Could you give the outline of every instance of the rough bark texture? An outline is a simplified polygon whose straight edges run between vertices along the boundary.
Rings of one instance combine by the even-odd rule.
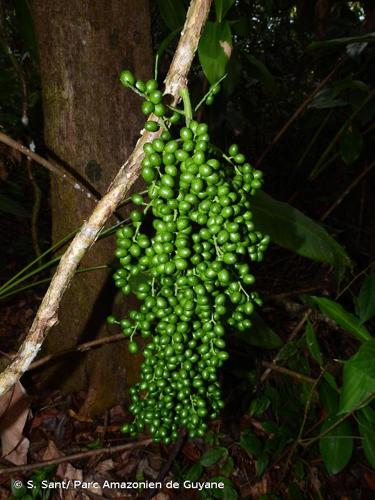
[[[45,121],[45,141],[52,153],[93,185],[97,191],[103,193],[121,165],[133,149],[143,122],[139,109],[139,98],[120,86],[118,76],[121,69],[130,68],[140,77],[147,78],[151,73],[151,48],[148,0],[34,0],[34,14],[40,54],[43,102]],[[105,316],[109,313],[113,299],[113,291],[108,272],[102,270],[76,276],[61,305],[58,325],[54,327],[45,345],[48,353],[69,348],[78,343],[109,334],[104,322]],[[125,346],[109,345],[99,351],[81,355],[81,362],[74,358],[69,366],[65,362],[57,366],[49,375],[49,384],[56,382],[67,390],[88,389],[84,411],[88,413],[100,413],[122,396],[126,383],[125,365],[129,374],[133,373]],[[52,178],[52,225],[53,241],[57,241],[82,223],[92,212],[95,202],[60,179]],[[85,267],[108,263],[113,260],[114,244],[113,238],[97,242],[94,249],[88,252],[81,264]]]

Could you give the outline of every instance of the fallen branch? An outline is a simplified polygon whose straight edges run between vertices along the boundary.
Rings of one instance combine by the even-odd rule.
[[[84,224],[69,246],[62,258],[30,329],[14,360],[0,375],[0,396],[6,393],[20,378],[30,365],[39,351],[51,327],[58,323],[58,311],[62,297],[72,280],[78,265],[89,248],[93,245],[106,222],[115,211],[139,176],[140,172],[140,163],[143,157],[143,145],[161,133],[152,133],[142,130],[141,136],[128,160],[121,168],[107,192],[99,202],[90,217]],[[177,103],[180,89],[186,86],[188,73],[192,63],[198,44],[201,32],[207,18],[212,0],[192,0],[189,7],[184,27],[173,59],[165,81],[165,93],[173,96],[173,104]]]
[[[15,473],[26,472],[48,466],[81,459],[101,454],[112,454],[126,450],[149,445],[153,440],[149,438],[143,440],[110,447],[98,449],[87,450],[69,455],[36,463],[17,466],[0,468],[0,475],[6,474],[7,476]]]

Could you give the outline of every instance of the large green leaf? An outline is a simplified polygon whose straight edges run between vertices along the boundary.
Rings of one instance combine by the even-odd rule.
[[[228,10],[230,9],[234,2],[234,0],[215,0],[215,10],[218,23],[219,22],[221,22],[225,16]]]
[[[375,314],[375,273],[370,273],[365,279],[361,287],[357,302],[357,312],[361,322],[365,322],[372,318]]]
[[[350,265],[350,259],[343,247],[334,240],[323,227],[287,203],[278,201],[262,191],[258,191],[256,195],[252,198],[252,203],[254,214],[254,222],[258,230],[270,236],[273,242],[298,254],[316,261],[325,263],[334,267],[341,273],[345,267]]]
[[[375,338],[362,345],[357,353],[345,363],[343,374],[343,385],[341,391],[339,414],[350,412],[362,406],[370,400],[373,394],[375,395]]]
[[[158,6],[162,17],[165,23],[170,30],[174,30],[181,27],[184,23],[186,15],[184,4],[182,0],[157,0]]]
[[[199,59],[204,73],[211,84],[214,84],[225,74],[227,65],[232,51],[232,37],[230,27],[228,21],[216,22],[209,22],[206,23],[202,36],[200,40],[198,49]]]
[[[375,42],[375,31],[367,34],[358,36],[340,38],[336,39],[327,40],[316,42],[312,42],[307,48],[308,51],[312,50],[329,49],[341,48],[349,44],[356,43]]]
[[[372,337],[370,333],[357,317],[347,311],[338,303],[325,297],[310,296],[311,300],[319,307],[320,311],[338,324],[341,328],[350,333],[362,342],[372,339]]]
[[[329,474],[336,474],[342,470],[348,463],[352,455],[353,449],[352,429],[350,423],[346,420],[335,427],[328,433],[319,440],[319,448],[325,465]],[[323,424],[321,428],[321,433],[331,427],[337,421],[338,417],[334,416],[327,419]]]

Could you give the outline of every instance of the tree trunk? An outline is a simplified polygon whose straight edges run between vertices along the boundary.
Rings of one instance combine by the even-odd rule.
[[[34,0],[34,14],[40,57],[44,119],[45,143],[55,157],[93,185],[98,192],[103,193],[119,168],[133,148],[143,122],[139,108],[139,98],[123,88],[119,82],[118,76],[121,69],[131,68],[138,77],[145,78],[151,76],[151,44],[148,0]],[[48,384],[60,387],[67,391],[85,389],[87,393],[83,413],[97,414],[122,399],[124,388],[134,370],[137,360],[127,355],[126,342],[110,345],[53,366],[49,373]],[[50,333],[46,346],[48,353],[71,347],[78,343],[109,334],[105,321],[113,306],[114,294],[110,271],[100,270],[77,275],[62,302],[59,314],[60,322]],[[60,179],[52,178],[51,189],[52,221],[52,238],[55,243],[81,224],[92,211],[95,202]],[[111,263],[116,243],[112,237],[96,243],[84,260],[82,267],[91,267]]]

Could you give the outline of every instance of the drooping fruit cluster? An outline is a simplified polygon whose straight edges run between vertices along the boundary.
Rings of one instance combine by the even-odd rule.
[[[262,260],[269,238],[256,231],[252,221],[251,196],[262,184],[262,173],[252,168],[235,144],[230,147],[226,156],[210,143],[207,124],[192,120],[183,126],[174,125],[181,116],[175,109],[172,113],[162,102],[162,96],[153,79],[146,83],[136,81],[130,72],[123,72],[121,79],[126,86],[137,89],[147,98],[142,107],[144,114],[153,113],[160,118],[164,129],[159,137],[144,145],[145,156],[142,162],[142,175],[148,186],[147,198],[137,193],[131,199],[139,208],[130,213],[131,223],[117,231],[117,255],[121,266],[114,274],[115,283],[126,295],[134,291],[142,306],[130,312],[128,318],[118,321],[112,316],[107,319],[111,323],[120,324],[124,334],[129,337],[129,351],[135,353],[139,348],[136,337],[146,338],[140,382],[130,389],[131,399],[130,410],[134,416],[133,423],[124,425],[123,431],[133,435],[147,427],[155,440],[167,443],[177,438],[179,428],[186,427],[191,437],[205,435],[207,418],[215,418],[223,405],[218,379],[218,370],[227,358],[225,336],[234,330],[248,330],[251,325],[250,316],[260,299],[253,289],[254,279],[249,263]],[[160,125],[155,121],[147,121],[146,130],[157,131]]]

